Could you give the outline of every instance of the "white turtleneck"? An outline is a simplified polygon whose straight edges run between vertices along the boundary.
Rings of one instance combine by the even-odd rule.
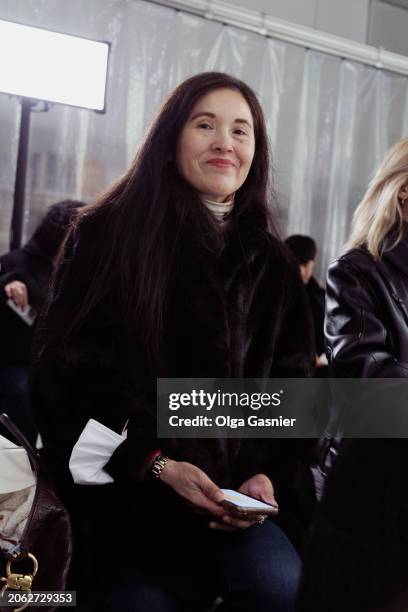
[[[217,222],[222,225],[226,222],[226,217],[232,210],[234,203],[233,199],[227,202],[215,202],[208,199],[202,196],[202,201],[207,208],[212,214]]]

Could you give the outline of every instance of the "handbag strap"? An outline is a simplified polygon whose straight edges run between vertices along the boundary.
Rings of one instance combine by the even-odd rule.
[[[10,417],[5,413],[0,413],[0,422],[14,437],[26,451],[33,471],[37,474],[39,469],[39,459],[37,451],[35,449],[20,430],[14,423]]]

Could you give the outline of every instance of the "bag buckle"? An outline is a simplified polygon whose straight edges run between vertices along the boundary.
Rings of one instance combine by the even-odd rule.
[[[5,584],[6,589],[21,590],[31,590],[33,577],[32,575],[26,575],[15,573],[11,573],[6,578],[2,578],[1,581],[6,581],[6,586]]]
[[[12,561],[8,559],[6,566],[6,577],[0,577],[0,582],[5,583],[0,591],[0,600],[8,589],[24,591],[27,595],[31,593],[32,585],[33,580],[37,573],[38,569],[38,562],[35,556],[28,552],[28,556],[31,560],[33,564],[33,569],[31,574],[12,573],[11,568]],[[29,606],[30,602],[29,601],[20,607],[14,608],[14,612],[20,612],[24,610]]]

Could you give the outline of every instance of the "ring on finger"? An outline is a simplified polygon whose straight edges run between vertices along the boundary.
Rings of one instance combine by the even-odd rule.
[[[257,523],[258,525],[262,525],[265,521],[267,516],[263,515],[258,518]]]

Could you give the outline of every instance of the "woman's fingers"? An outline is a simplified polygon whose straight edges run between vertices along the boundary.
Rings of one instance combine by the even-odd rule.
[[[22,295],[21,293],[22,298],[21,303],[21,307],[25,310],[28,306],[28,296],[27,287],[22,283],[21,282],[21,287]]]
[[[10,293],[10,297],[16,306],[21,307],[22,307],[22,302],[23,298],[21,290],[17,287],[12,287]]]
[[[246,518],[239,518],[236,516],[226,515],[222,517],[223,522],[230,526],[235,528],[244,529],[248,528],[257,523],[256,517]]]
[[[195,484],[196,489],[195,492],[193,502],[198,507],[215,516],[221,516],[226,512],[220,504],[226,497],[216,484],[201,470],[196,470],[195,475],[196,479]]]
[[[28,304],[28,299],[27,288],[25,284],[19,281],[13,281],[5,286],[5,291],[7,296],[13,301],[15,305],[23,309],[23,310],[27,308]]]
[[[217,504],[221,503],[225,498],[225,494],[221,490],[210,478],[206,477],[206,481],[203,484],[202,490],[206,497],[212,501]]]
[[[201,469],[187,462],[178,462],[170,459],[161,473],[161,480],[170,486],[199,512],[203,512],[217,517],[226,514],[220,503],[225,497],[219,488]]]
[[[244,482],[238,490],[243,493],[257,499],[274,506],[278,507],[275,497],[273,484],[269,477],[264,474],[257,474]]]
[[[204,512],[215,516],[220,517],[225,513],[225,509],[208,498],[204,495],[200,495],[202,496],[197,496],[196,500],[192,502],[197,508],[199,510],[204,511]]]
[[[234,516],[227,515],[223,515],[221,519],[222,520],[212,521],[208,524],[209,528],[214,530],[229,531],[234,531],[238,529],[246,529],[255,525],[262,525],[268,517],[265,515],[251,515],[251,517],[241,518]]]
[[[255,515],[250,517],[244,518],[239,518],[235,516],[227,515],[224,514],[221,518],[221,520],[215,521],[211,521],[208,526],[212,529],[216,530],[229,531],[233,531],[239,529],[246,529],[258,524],[262,524],[266,518],[262,515]]]
[[[271,491],[269,490],[260,492],[260,494],[259,499],[264,502],[268,504],[278,506],[277,502],[274,496],[274,495],[273,487]]]
[[[211,521],[208,525],[209,528],[213,530],[225,531],[230,532],[234,531],[238,528],[230,526],[219,521]]]
[[[25,288],[23,289],[20,287],[18,287],[13,290],[13,294],[14,300],[17,305],[24,310],[27,306],[27,298]]]
[[[222,519],[223,523],[229,526],[234,528],[245,529],[251,526],[256,523],[255,517],[250,517],[252,518],[246,517],[246,518],[234,516],[229,514],[223,514]]]

